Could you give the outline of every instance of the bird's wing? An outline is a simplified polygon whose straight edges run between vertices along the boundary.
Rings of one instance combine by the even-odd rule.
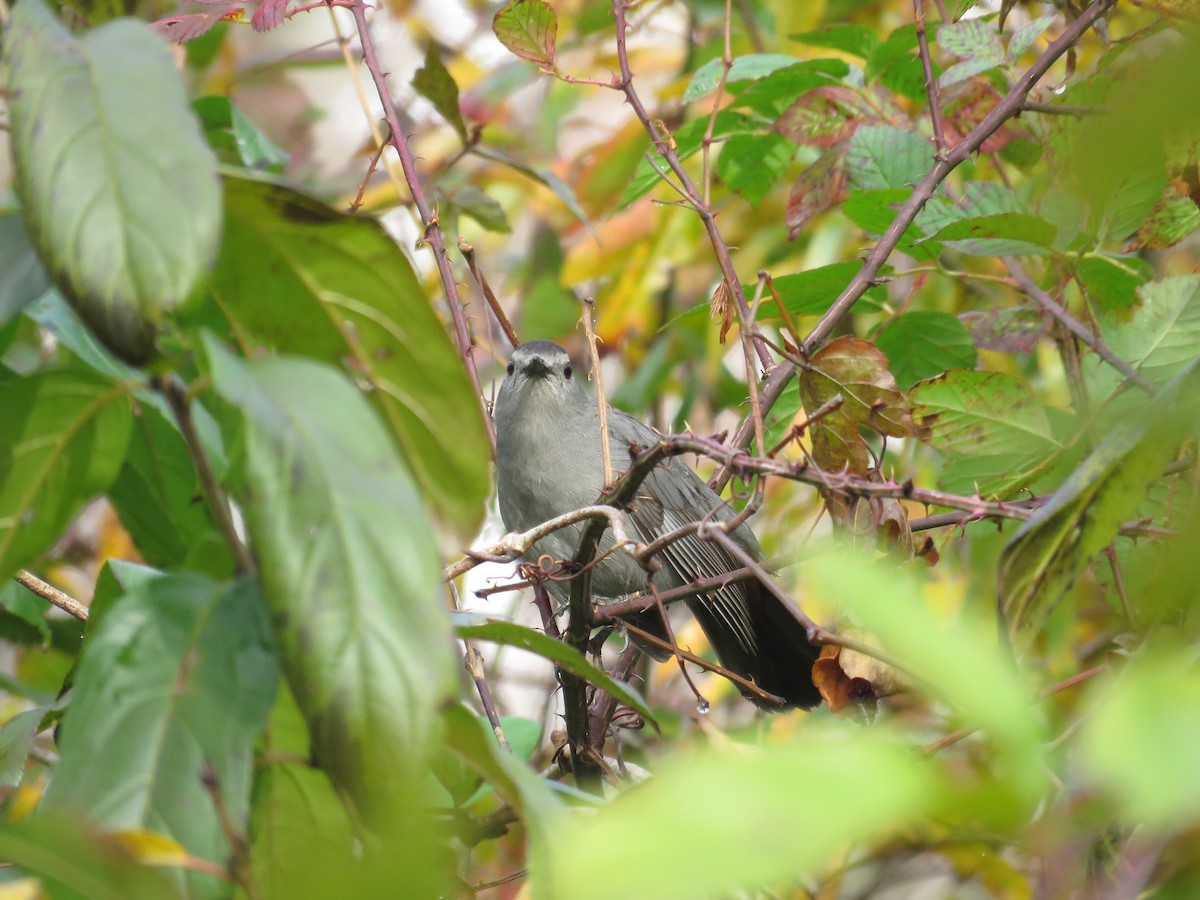
[[[642,482],[629,514],[642,538],[648,542],[698,520],[720,506],[713,518],[720,522],[733,517],[735,511],[725,503],[678,457],[670,457],[663,462]],[[658,554],[681,586],[697,579],[716,577],[741,566],[719,543],[700,539],[694,532],[667,545]],[[745,651],[751,653],[757,648],[750,613],[747,607],[744,584],[729,585],[700,599]],[[636,444],[642,451],[658,442],[660,436],[646,425],[618,410],[611,410],[608,420],[614,468],[629,467],[629,445]],[[762,552],[749,528],[744,524],[731,534],[754,558],[761,558]]]

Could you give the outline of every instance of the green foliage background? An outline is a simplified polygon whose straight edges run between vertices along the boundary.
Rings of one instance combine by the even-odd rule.
[[[0,226],[0,626],[6,649],[0,731],[0,881],[52,897],[611,896],[866,896],[907,884],[947,896],[1194,895],[1200,891],[1200,672],[1196,671],[1200,313],[1200,48],[1189,4],[1114,6],[1031,86],[1021,78],[1089,8],[1005,1],[999,10],[886,1],[635,4],[625,54],[609,3],[564,0],[462,5],[439,14],[398,2],[369,14],[361,3],[112,9],[21,0],[6,10],[2,65],[10,182]],[[519,335],[582,347],[579,297],[592,296],[611,401],[667,431],[731,432],[748,412],[739,294],[782,371],[802,363],[766,414],[763,445],[795,465],[770,483],[755,527],[800,606],[867,652],[842,651],[835,668],[886,695],[867,723],[848,707],[762,717],[717,676],[696,677],[713,710],[702,715],[672,666],[644,667],[626,684],[536,627],[465,612],[441,575],[484,525],[491,487],[486,401],[509,350],[470,260],[493,286]],[[483,652],[482,681],[504,687],[517,649],[595,685],[652,725],[605,746],[613,776],[598,793],[563,776],[559,718],[500,707],[500,744],[462,663]],[[409,49],[384,62],[417,170],[410,186],[390,150],[374,162],[376,107],[359,112],[354,138],[328,142],[355,84],[372,91],[370,74],[329,50],[332,35],[353,30],[370,17],[369,49],[402,34]],[[11,579],[29,569],[89,602],[85,627]],[[467,309],[467,352],[428,241],[440,233]],[[996,109],[1008,112],[973,153],[954,156]],[[895,238],[894,249],[856,290],[870,248]],[[622,103],[626,63],[646,121]],[[319,101],[299,87],[315,74],[326,87]],[[703,653],[703,635],[685,626],[680,639]],[[853,292],[845,315],[821,318]]]

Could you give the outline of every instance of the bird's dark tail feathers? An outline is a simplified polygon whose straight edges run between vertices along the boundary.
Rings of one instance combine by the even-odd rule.
[[[753,654],[747,651],[726,623],[720,619],[699,599],[688,604],[699,620],[722,665],[739,675],[752,680],[760,689],[785,700],[785,707],[812,708],[821,702],[821,696],[812,679],[812,668],[820,649],[809,642],[806,629],[791,610],[757,581],[746,581],[746,601],[757,649]],[[763,709],[776,710],[782,708],[739,686],[743,696]]]

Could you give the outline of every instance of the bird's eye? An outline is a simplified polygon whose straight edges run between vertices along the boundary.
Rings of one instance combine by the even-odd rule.
[[[507,366],[507,374],[511,376],[514,372],[514,364],[510,361]]]
[[[564,378],[569,379],[572,377],[572,368],[569,364],[563,368],[563,374]]]

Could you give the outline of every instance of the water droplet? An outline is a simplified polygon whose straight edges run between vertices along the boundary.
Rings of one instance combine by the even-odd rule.
[[[696,708],[697,714],[704,715],[708,713],[710,709],[710,703],[704,698],[700,696],[697,700]]]

